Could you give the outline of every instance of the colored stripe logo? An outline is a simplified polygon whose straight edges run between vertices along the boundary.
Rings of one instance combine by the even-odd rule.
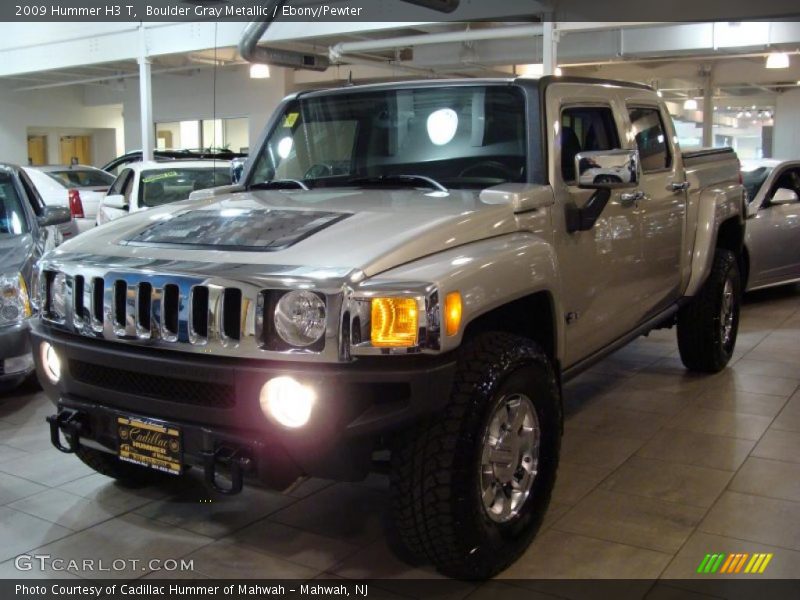
[[[763,574],[773,557],[773,553],[733,553],[729,554],[723,553],[714,553],[712,554],[706,554],[697,569],[697,573],[706,574],[736,574],[740,573],[751,574]]]

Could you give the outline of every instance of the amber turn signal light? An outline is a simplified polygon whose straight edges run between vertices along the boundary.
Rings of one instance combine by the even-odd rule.
[[[445,302],[445,328],[447,336],[453,336],[458,333],[462,317],[462,300],[459,292],[451,292],[446,295]]]
[[[418,326],[418,311],[416,298],[373,298],[371,302],[371,342],[374,347],[412,347],[417,344]]]

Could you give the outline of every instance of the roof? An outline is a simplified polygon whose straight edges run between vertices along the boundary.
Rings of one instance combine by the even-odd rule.
[[[189,168],[202,168],[227,167],[231,164],[229,160],[217,159],[177,159],[166,161],[143,161],[129,163],[126,167],[138,172],[144,170],[173,170],[180,167]]]
[[[27,169],[36,170],[44,172],[49,172],[71,170],[86,170],[101,171],[97,168],[89,165],[84,165],[80,164],[76,165],[68,165],[27,165],[23,168]]]

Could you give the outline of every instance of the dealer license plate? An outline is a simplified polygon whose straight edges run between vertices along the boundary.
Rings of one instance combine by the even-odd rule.
[[[181,431],[177,427],[160,421],[135,417],[117,416],[118,455],[120,460],[155,469],[166,473],[178,475],[182,472],[182,454]]]

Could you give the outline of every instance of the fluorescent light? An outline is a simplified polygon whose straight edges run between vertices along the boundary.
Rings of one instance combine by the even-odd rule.
[[[781,52],[773,52],[768,55],[766,62],[766,69],[781,69],[788,68],[790,65],[789,55],[785,53]]]
[[[542,77],[544,74],[544,65],[541,63],[535,63],[531,64],[519,65],[520,76],[524,77]],[[554,73],[555,76],[562,76],[563,74],[561,67],[556,67]]]
[[[270,70],[268,65],[264,64],[256,63],[250,64],[249,74],[250,78],[257,79],[265,79],[270,77]]]
[[[689,98],[684,102],[683,106],[684,110],[696,110],[698,109],[698,105],[697,100],[693,98]]]

